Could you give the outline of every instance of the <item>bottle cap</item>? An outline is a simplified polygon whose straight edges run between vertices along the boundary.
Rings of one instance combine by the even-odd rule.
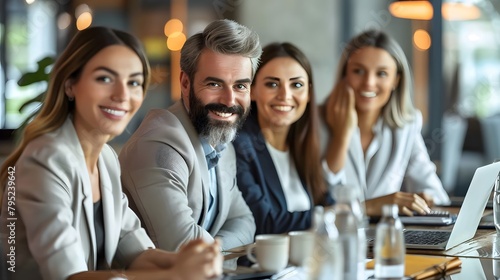
[[[398,217],[398,212],[399,210],[397,205],[395,204],[384,204],[382,208],[382,212],[383,216],[396,217]]]

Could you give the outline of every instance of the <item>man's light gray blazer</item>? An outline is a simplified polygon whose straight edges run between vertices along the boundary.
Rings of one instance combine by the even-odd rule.
[[[254,219],[236,184],[236,162],[233,148],[231,144],[224,150],[216,168],[219,201],[218,213],[209,231],[205,230],[202,226],[208,210],[209,173],[204,151],[197,132],[192,123],[182,102],[178,102],[167,109],[154,109],[149,112],[139,127],[122,149],[119,156],[122,169],[122,183],[131,199],[131,207],[137,210],[151,238],[159,248],[167,250],[177,250],[182,244],[191,239],[200,238],[210,241],[216,236],[221,238],[223,248],[228,249],[253,242],[255,227]]]
[[[80,143],[69,117],[60,129],[37,138],[27,146],[15,166],[15,193],[4,194],[1,216],[3,222],[9,217],[16,217],[14,233],[10,232],[3,223],[1,228],[3,252],[4,258],[11,246],[15,247],[15,273],[7,272],[8,278],[17,279],[66,279],[69,275],[88,270],[96,270],[96,245],[94,223],[94,213],[91,184]],[[99,157],[98,164],[100,175],[105,237],[105,257],[108,264],[118,260],[125,267],[139,254],[149,247],[155,247],[140,225],[140,221],[128,206],[128,201],[121,188],[118,159],[111,147],[105,145]],[[15,195],[15,205],[8,209],[6,197]],[[15,244],[7,240],[14,234]],[[10,216],[8,210],[14,210],[16,216]]]

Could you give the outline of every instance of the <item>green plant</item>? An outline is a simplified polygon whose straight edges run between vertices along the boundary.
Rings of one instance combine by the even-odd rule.
[[[38,68],[33,72],[28,72],[23,74],[17,83],[21,87],[28,86],[34,84],[42,82],[48,83],[49,78],[50,74],[50,66],[55,63],[55,58],[48,56],[43,58],[37,62]],[[43,101],[47,88],[45,90],[33,98],[28,100],[19,107],[19,111],[21,114],[23,110],[32,103],[39,104]],[[15,137],[17,143],[20,139],[21,135],[21,131],[23,131],[25,126],[30,122],[37,112],[39,110],[36,110],[28,116],[21,124],[14,134],[14,139]]]
[[[38,67],[35,72],[28,72],[24,74],[20,78],[17,83],[21,87],[30,85],[41,82],[48,82],[50,73],[50,67],[55,61],[54,57],[47,56],[37,62]],[[20,106],[19,112],[21,112],[28,106],[33,103],[38,103],[42,102],[46,92],[45,90],[33,98],[27,101]]]

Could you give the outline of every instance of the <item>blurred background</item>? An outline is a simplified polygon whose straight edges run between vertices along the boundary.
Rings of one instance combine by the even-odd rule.
[[[227,18],[235,20],[257,31],[263,45],[275,41],[288,41],[297,45],[306,53],[313,65],[315,90],[318,102],[323,102],[331,90],[341,50],[351,37],[367,29],[382,29],[395,38],[402,46],[410,62],[414,79],[414,103],[424,116],[423,134],[430,154],[438,169],[438,174],[450,195],[464,196],[475,168],[500,158],[500,0],[445,0],[433,1],[343,0],[316,0],[310,1],[286,0],[34,0],[0,0],[0,163],[15,145],[15,131],[39,104],[38,96],[45,91],[47,75],[54,60],[75,32],[90,26],[107,26],[131,32],[142,40],[152,65],[152,84],[143,105],[125,132],[111,143],[118,150],[138,126],[147,111],[153,108],[165,108],[179,98],[179,51],[186,38],[202,30],[207,24],[216,19]]]

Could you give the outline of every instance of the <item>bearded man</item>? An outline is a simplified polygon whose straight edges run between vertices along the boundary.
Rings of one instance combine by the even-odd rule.
[[[139,215],[148,233],[159,249],[174,251],[189,240],[201,238],[209,241],[219,237],[223,251],[253,242],[255,230],[254,219],[236,184],[236,161],[233,147],[230,143],[234,138],[249,112],[250,104],[250,87],[262,51],[257,33],[231,20],[217,20],[208,25],[203,32],[194,35],[187,40],[181,51],[181,72],[180,79],[182,98],[169,108],[151,110],[121,150],[119,158],[122,170],[122,184],[130,199],[131,208]],[[225,268],[234,268],[235,262],[225,263]]]

